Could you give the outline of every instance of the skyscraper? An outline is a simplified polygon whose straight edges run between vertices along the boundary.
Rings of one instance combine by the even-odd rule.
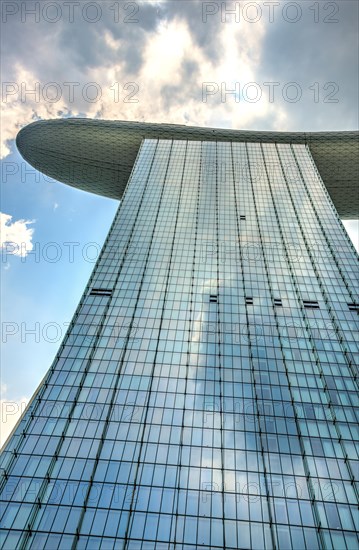
[[[355,335],[359,307],[357,255],[338,217],[358,217],[357,133],[291,133],[249,132],[164,125],[72,119],[33,123],[21,131],[16,142],[25,159],[44,173],[82,189],[122,200],[101,253],[58,354],[4,450],[2,468],[3,548],[188,550],[197,548],[256,549],[356,549],[357,509],[356,393],[358,346]]]

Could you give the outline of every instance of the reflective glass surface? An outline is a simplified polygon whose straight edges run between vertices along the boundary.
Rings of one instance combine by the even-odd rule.
[[[2,455],[2,544],[3,548],[193,550],[197,548],[256,549],[357,549],[357,507],[355,480],[358,471],[355,373],[358,356],[356,294],[358,286],[357,258],[306,145],[144,140],[122,201],[101,254],[57,357]]]

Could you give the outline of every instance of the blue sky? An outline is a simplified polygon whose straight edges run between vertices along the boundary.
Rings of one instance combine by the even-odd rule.
[[[2,23],[3,78],[2,103],[2,207],[3,240],[10,240],[16,244],[4,248],[1,266],[2,278],[2,396],[4,417],[1,424],[4,437],[51,364],[76,307],[117,208],[118,202],[82,192],[46,178],[27,165],[17,152],[14,140],[19,129],[33,120],[74,116],[146,121],[260,130],[295,131],[357,130],[358,114],[358,43],[357,28],[358,4],[352,1],[330,2],[275,2],[271,10],[261,2],[227,2],[227,8],[237,8],[236,16],[224,13],[219,2],[184,1],[94,2],[84,13],[82,4],[70,12],[67,2],[55,1],[44,11],[44,2],[28,2],[3,2]],[[354,243],[358,246],[358,222],[346,223]],[[36,3],[40,6],[38,13],[29,13]]]

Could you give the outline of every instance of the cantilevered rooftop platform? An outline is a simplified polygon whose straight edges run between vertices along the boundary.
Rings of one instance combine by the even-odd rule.
[[[80,189],[119,200],[122,196],[143,139],[168,139],[202,141],[250,142],[307,144],[317,167],[340,217],[344,219],[359,218],[359,163],[358,132],[316,132],[306,133],[249,131],[195,127],[190,126],[120,121],[112,121],[71,118],[34,122],[21,130],[17,137],[17,146],[22,155],[34,168],[55,179]]]

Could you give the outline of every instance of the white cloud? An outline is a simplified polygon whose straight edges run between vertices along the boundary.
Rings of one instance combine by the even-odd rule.
[[[207,126],[225,124],[237,128],[248,128],[268,118],[275,121],[277,130],[286,130],[287,115],[284,109],[268,102],[265,92],[257,102],[241,101],[237,104],[233,96],[228,95],[225,102],[221,101],[221,82],[226,83],[228,91],[237,82],[243,83],[259,82],[258,70],[261,58],[265,27],[259,23],[254,32],[249,23],[242,25],[240,39],[235,23],[222,26],[218,34],[218,49],[221,53],[220,60],[209,58],[204,48],[197,45],[186,20],[178,17],[160,23],[155,34],[148,35],[143,47],[142,56],[142,64],[137,73],[130,80],[138,84],[138,91],[133,98],[138,102],[125,102],[125,98],[131,90],[123,91],[122,85],[129,81],[125,64],[121,61],[106,68],[102,67],[93,69],[87,75],[94,81],[100,83],[103,91],[109,92],[114,82],[122,83],[119,87],[119,101],[115,103],[113,88],[110,93],[104,93],[100,103],[93,104],[87,111],[88,117],[94,117],[100,112],[101,118],[174,123]],[[202,92],[204,82],[214,82],[218,89],[217,93],[203,101]],[[119,41],[107,40],[108,46],[117,51],[121,48]],[[192,73],[188,71],[188,63],[193,67]]]
[[[359,221],[357,220],[345,220],[344,219],[343,224],[353,244],[359,254]]]
[[[21,64],[17,64],[14,68],[14,81],[10,82],[10,86],[15,85],[18,90],[16,93],[8,93],[4,92],[4,99],[1,105],[2,133],[0,154],[0,158],[3,158],[10,154],[9,141],[15,139],[20,128],[39,118],[41,119],[58,118],[58,111],[68,113],[67,103],[63,100],[53,103],[45,100],[42,94],[43,90],[41,87],[35,88],[41,79],[34,73],[24,68]],[[39,90],[39,93],[34,94],[30,93],[31,88],[33,90]],[[74,111],[74,115],[79,114]]]
[[[33,247],[32,239],[34,231],[34,229],[27,226],[33,224],[36,220],[25,220],[21,219],[14,222],[11,221],[13,216],[4,213],[0,213],[0,222],[1,234],[0,247],[8,254],[22,257],[26,257],[28,253],[32,251]]]
[[[34,25],[32,16],[24,22],[19,14],[8,18],[4,43],[4,98],[1,104],[3,125],[2,132],[2,156],[9,154],[9,141],[14,139],[19,129],[33,120],[81,115],[100,118],[222,126],[245,129],[299,130],[330,129],[349,129],[357,118],[357,83],[355,79],[357,3],[341,1],[341,25],[330,25],[333,32],[327,32],[327,25],[308,24],[305,16],[297,25],[289,24],[276,12],[276,24],[268,21],[269,10],[258,8],[264,16],[254,24],[242,17],[238,24],[231,15],[222,24],[220,9],[204,23],[201,0],[190,2],[169,0],[138,0],[137,26],[130,24],[114,24],[114,10],[110,5],[102,9],[102,18],[95,24],[87,23],[76,8],[76,24],[71,24],[65,15],[56,25],[41,19],[41,24]],[[201,90],[203,82],[225,83],[228,90],[239,82],[242,86],[254,82],[262,96],[257,102],[249,102],[256,87],[248,89],[248,97],[236,103],[231,95],[222,103],[220,91],[206,103],[202,103]],[[318,102],[313,101],[310,85],[318,78],[321,83],[332,81],[335,74],[345,99],[333,107],[322,99]],[[301,101],[292,103],[284,100],[283,85],[300,77],[304,95]],[[94,104],[84,99],[83,87],[95,81],[102,89],[102,96]],[[138,103],[126,103],[123,85],[135,81],[139,88]],[[268,82],[277,83],[275,104],[269,101]],[[51,102],[54,81],[61,91],[59,101]],[[76,83],[74,101],[69,98],[68,82]],[[119,99],[114,101],[113,83],[118,83]],[[41,89],[34,95],[36,82]],[[33,55],[25,55],[30,49]]]
[[[10,400],[7,395],[7,388],[6,384],[1,384],[0,393],[1,394],[0,401],[0,448],[3,446],[11,432],[15,426],[21,415],[24,411],[29,401],[29,398],[24,396],[17,400]]]
[[[12,80],[18,88],[17,93],[9,93],[2,105],[3,135],[1,154],[5,157],[9,152],[8,141],[15,138],[19,128],[38,118],[47,119],[70,114],[75,117],[81,113],[91,118],[134,120],[199,125],[216,125],[231,124],[233,128],[249,128],[258,121],[273,120],[278,129],[285,129],[283,125],[287,119],[284,109],[267,101],[266,93],[255,103],[243,101],[236,103],[233,96],[228,95],[226,102],[222,102],[220,92],[221,83],[225,82],[228,89],[238,81],[244,84],[261,81],[258,74],[266,28],[260,21],[254,26],[243,21],[240,36],[235,22],[221,26],[216,36],[217,51],[221,54],[215,59],[210,57],[204,46],[199,46],[186,18],[176,15],[157,24],[156,31],[146,33],[141,46],[141,62],[134,73],[129,74],[126,59],[121,53],[125,51],[129,41],[121,35],[114,37],[108,29],[104,29],[102,45],[106,47],[111,63],[105,61],[100,65],[90,65],[76,72],[79,85],[74,90],[74,98],[70,101],[69,90],[60,79],[57,84],[62,93],[58,101],[52,102],[47,99],[55,90],[46,90],[46,81],[41,73],[44,69],[31,65],[26,68],[19,62],[12,68]],[[96,102],[85,101],[83,89],[90,82],[96,82],[101,91]],[[219,89],[215,97],[210,97],[206,103],[202,99],[202,87],[204,82],[215,82]],[[129,102],[129,96],[133,88],[123,89],[128,82],[134,82],[139,90],[133,97],[139,102]],[[37,96],[30,91],[36,88],[36,82],[41,87]],[[68,60],[73,70],[75,61]],[[31,93],[21,94],[22,88]],[[89,95],[95,90],[88,89]]]

